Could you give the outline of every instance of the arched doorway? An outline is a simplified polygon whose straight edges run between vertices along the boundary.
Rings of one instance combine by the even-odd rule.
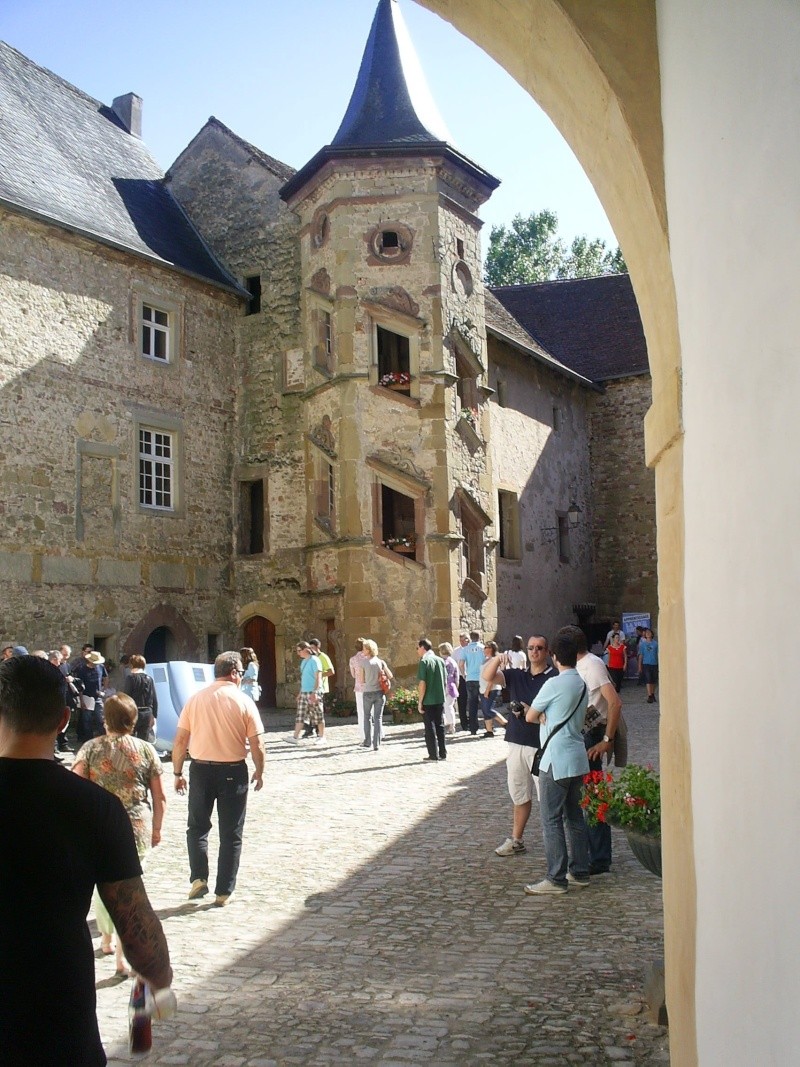
[[[165,626],[160,626],[151,631],[144,644],[143,654],[148,663],[163,663],[178,658],[178,652],[177,643],[171,630]]]
[[[259,661],[259,684],[261,688],[260,707],[275,707],[277,703],[276,685],[277,681],[275,642],[275,625],[269,620],[261,616],[253,616],[243,625],[243,644],[254,649]]]

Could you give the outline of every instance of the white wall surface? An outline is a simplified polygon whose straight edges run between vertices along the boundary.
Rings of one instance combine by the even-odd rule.
[[[797,1064],[797,1027],[800,968],[800,864],[797,841],[800,794],[800,713],[796,683],[800,606],[800,78],[800,4],[793,0],[658,0],[668,214],[683,360],[685,452],[687,662],[698,907],[697,986],[698,1053],[701,1065]]]

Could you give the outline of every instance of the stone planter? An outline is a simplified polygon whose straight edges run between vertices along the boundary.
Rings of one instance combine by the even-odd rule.
[[[394,724],[403,724],[422,723],[423,719],[421,715],[416,711],[408,711],[397,708],[386,709],[391,713]]]
[[[662,878],[662,865],[661,842],[660,836],[648,835],[623,827],[627,839],[631,850],[643,867],[658,877]]]

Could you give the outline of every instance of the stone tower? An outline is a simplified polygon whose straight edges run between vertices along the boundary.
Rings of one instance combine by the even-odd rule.
[[[372,636],[397,672],[410,674],[416,663],[416,638],[425,633],[436,643],[470,627],[492,634],[496,626],[492,474],[488,449],[487,364],[478,210],[499,182],[453,148],[430,97],[395,0],[380,0],[348,110],[335,137],[283,186],[280,196],[299,219],[303,348],[286,354],[284,388],[302,392],[307,496],[304,586],[317,618],[333,620],[339,641],[349,650],[357,636]]]

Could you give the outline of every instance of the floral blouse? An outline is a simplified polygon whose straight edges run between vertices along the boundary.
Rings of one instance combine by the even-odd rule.
[[[131,821],[138,853],[141,858],[150,848],[152,828],[152,813],[149,788],[152,780],[163,773],[160,759],[153,745],[130,735],[114,736],[103,735],[89,741],[80,749],[75,758],[75,763],[83,762],[86,769],[86,777],[115,795],[120,799]]]

